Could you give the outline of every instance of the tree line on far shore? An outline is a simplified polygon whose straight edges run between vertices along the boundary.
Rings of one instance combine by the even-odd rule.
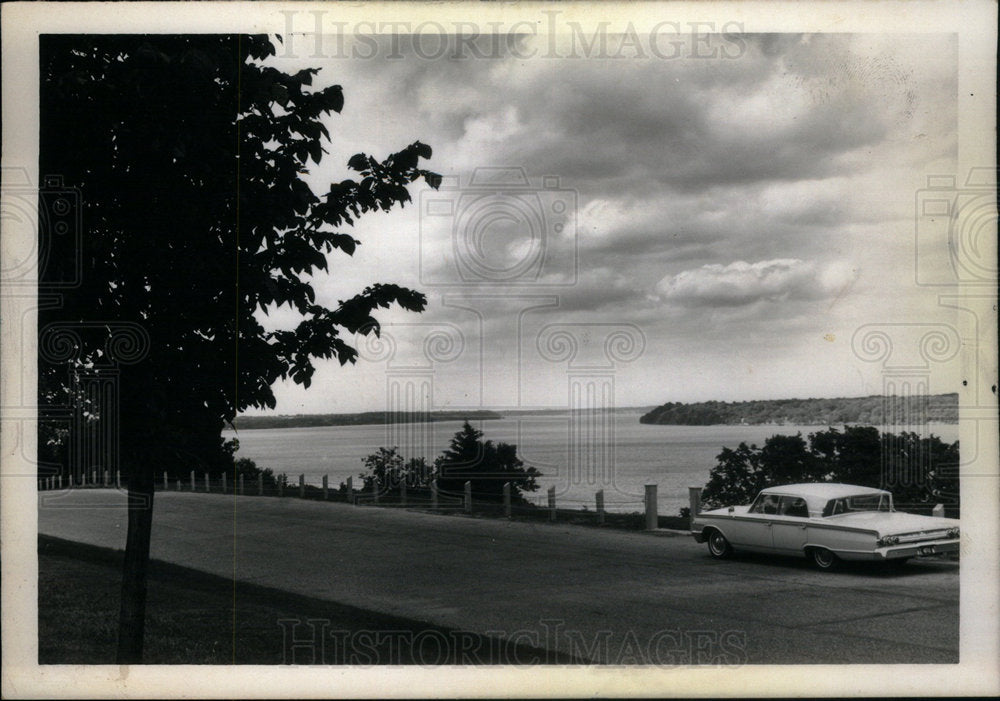
[[[949,516],[957,516],[959,508],[959,442],[946,443],[937,436],[922,437],[912,431],[895,434],[883,432],[872,426],[845,426],[843,430],[833,428],[809,434],[807,439],[801,435],[775,435],[767,438],[761,447],[743,442],[736,449],[724,448],[717,458],[717,462],[702,493],[702,500],[707,509],[749,503],[762,488],[783,484],[818,482],[837,482],[886,489],[893,493],[894,502],[899,510],[926,510],[938,503],[943,503]]]
[[[902,398],[877,395],[849,398],[761,400],[736,402],[711,401],[694,403],[668,402],[649,411],[640,418],[641,423],[671,425],[762,424],[821,425],[828,426],[846,424],[884,425],[892,415],[923,416],[928,422],[958,423],[958,393],[916,397]]]

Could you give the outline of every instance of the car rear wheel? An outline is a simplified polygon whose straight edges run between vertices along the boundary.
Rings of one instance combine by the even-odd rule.
[[[718,559],[724,559],[730,556],[732,552],[732,548],[725,536],[720,531],[712,529],[707,538],[708,549],[712,557]]]
[[[813,563],[818,569],[826,571],[836,569],[839,563],[839,558],[832,552],[824,548],[812,548],[809,552],[809,556]]]

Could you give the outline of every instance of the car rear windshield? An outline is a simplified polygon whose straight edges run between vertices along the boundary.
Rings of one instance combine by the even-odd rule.
[[[847,513],[876,511],[881,512],[891,512],[891,501],[888,495],[875,493],[851,496],[830,500],[826,505],[823,512],[823,516],[828,516]]]

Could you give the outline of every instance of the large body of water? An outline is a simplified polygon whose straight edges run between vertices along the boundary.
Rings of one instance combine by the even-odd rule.
[[[642,511],[644,485],[657,484],[660,515],[675,515],[687,502],[687,487],[704,485],[723,447],[736,448],[740,442],[762,444],[769,435],[802,433],[804,437],[826,428],[821,426],[676,426],[639,424],[639,413],[619,412],[603,423],[581,415],[543,414],[474,422],[486,439],[517,444],[520,459],[542,471],[538,492],[528,496],[543,504],[548,487],[555,485],[559,508],[594,508],[595,491],[604,489],[606,510],[624,512]],[[352,475],[357,486],[363,458],[383,446],[398,446],[405,458],[424,456],[430,464],[445,448],[462,423],[449,421],[429,424],[343,426],[246,430],[225,432],[225,438],[237,436],[241,444],[237,457],[251,458],[259,465],[287,475],[294,484],[303,473],[308,484],[319,485],[326,474],[332,488]],[[933,424],[930,431],[948,442],[958,439],[958,425]]]

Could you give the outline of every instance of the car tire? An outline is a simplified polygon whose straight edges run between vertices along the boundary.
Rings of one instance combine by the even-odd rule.
[[[710,554],[714,559],[727,559],[732,553],[732,548],[728,541],[720,531],[713,529],[708,534],[706,540]]]
[[[839,558],[832,552],[824,548],[811,548],[808,554],[812,562],[817,569],[824,571],[830,571],[836,569],[840,562]]]

